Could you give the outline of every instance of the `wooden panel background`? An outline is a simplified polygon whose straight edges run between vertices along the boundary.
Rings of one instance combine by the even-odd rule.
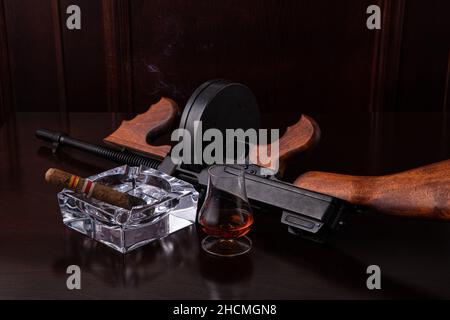
[[[142,112],[162,95],[170,96],[183,105],[196,86],[208,79],[220,77],[243,82],[253,89],[264,112],[294,114],[301,112],[448,111],[449,70],[450,2],[443,0],[357,0],[340,1],[310,0],[293,1],[257,0],[237,1],[157,0],[41,0],[37,6],[35,0],[0,0],[0,40],[1,92],[0,119],[10,110],[25,111],[103,111]],[[366,7],[371,4],[379,4],[383,9],[382,31],[371,31],[366,28]],[[65,27],[67,5],[78,4],[82,11],[82,30],[72,31]],[[378,133],[382,125],[374,114],[373,126]]]
[[[107,84],[105,80],[105,70],[107,61],[105,58],[105,41],[103,41],[102,5],[99,1],[85,0],[58,0],[59,5],[58,9],[60,24],[62,30],[61,34],[62,38],[64,63],[64,74],[66,86],[66,96],[67,110],[72,111],[110,111],[107,93]],[[81,9],[82,30],[69,30],[66,26],[66,8],[73,4],[77,4]]]
[[[32,110],[59,110],[58,82],[56,77],[58,68],[55,46],[55,28],[53,24],[51,0],[41,0],[37,6],[34,0],[4,0],[9,56],[11,72],[11,78],[14,94],[14,108],[19,111]]]
[[[369,31],[365,26],[365,11],[369,1],[287,1],[265,0],[209,2],[180,0],[158,1],[132,0],[132,21],[136,107],[140,109],[149,99],[154,101],[159,94],[167,94],[177,97],[177,101],[185,101],[196,86],[206,79],[217,77],[234,79],[247,84],[256,92],[263,111],[333,110],[337,107],[346,110],[360,110],[368,105],[369,81],[372,43],[376,33]]]
[[[0,125],[4,122],[12,108],[12,95],[10,79],[9,56],[8,57],[7,34],[3,0],[0,0]]]
[[[400,59],[398,110],[408,111],[408,106],[413,105],[424,110],[443,111],[448,111],[449,107],[445,100],[445,96],[448,89],[446,85],[448,65],[448,59],[450,52],[450,1],[442,1],[434,0],[424,2],[415,0],[408,1],[405,10],[405,16],[401,58]]]

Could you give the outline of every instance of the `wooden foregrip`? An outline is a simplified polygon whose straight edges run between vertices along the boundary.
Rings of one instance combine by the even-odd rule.
[[[173,100],[166,98],[162,98],[159,102],[153,105],[144,113],[137,116],[133,119],[128,121],[123,121],[119,128],[109,136],[104,139],[105,143],[111,144],[144,154],[156,159],[163,159],[169,152],[171,148],[169,145],[158,146],[154,146],[148,143],[147,136],[154,136],[169,129],[177,118],[179,110],[177,105]]]
[[[313,147],[319,142],[321,133],[318,125],[315,120],[308,116],[302,115],[298,122],[287,128],[286,132],[279,140],[279,166],[281,170],[283,170],[285,161],[296,154],[307,150]],[[249,157],[252,163],[268,168],[274,168],[274,162],[264,163],[259,159],[258,152],[263,152],[262,154],[271,155],[272,145],[259,145],[250,151]]]
[[[309,172],[299,177],[294,184],[300,187],[346,200],[353,204],[366,206],[381,212],[394,215],[445,220],[450,220],[450,159],[441,162],[396,174],[381,176],[353,176],[319,172]]]

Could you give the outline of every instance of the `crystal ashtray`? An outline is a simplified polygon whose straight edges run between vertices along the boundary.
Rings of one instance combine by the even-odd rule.
[[[198,198],[198,193],[191,184],[153,169],[145,167],[130,167],[126,165],[109,170],[88,178],[89,180],[104,184],[117,190],[145,200],[144,204],[133,208],[129,210],[106,203],[66,189],[58,193],[58,200],[64,224],[71,228],[104,244],[122,253],[127,253],[152,241],[157,240],[188,226],[195,224]]]

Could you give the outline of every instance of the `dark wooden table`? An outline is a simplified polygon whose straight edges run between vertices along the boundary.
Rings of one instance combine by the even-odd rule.
[[[427,221],[408,220],[369,213],[352,217],[348,226],[324,246],[291,236],[280,223],[278,212],[256,214],[254,227],[250,234],[254,244],[251,253],[241,258],[229,259],[218,259],[207,256],[199,249],[199,240],[203,235],[194,227],[182,231],[126,255],[122,255],[65,227],[58,212],[55,188],[44,183],[43,175],[48,167],[54,166],[83,175],[89,175],[110,168],[114,164],[74,151],[66,151],[55,157],[34,136],[35,129],[41,127],[65,131],[76,137],[97,143],[115,128],[124,116],[112,114],[87,114],[25,113],[13,115],[0,129],[0,298],[33,298],[218,299],[305,299],[450,298],[450,224]],[[413,167],[449,158],[448,117],[441,113],[418,113],[388,114],[330,114],[314,115],[322,127],[323,139],[320,146],[308,154],[294,159],[287,173],[289,180],[307,170],[326,170],[354,174],[382,174]],[[73,264],[81,266],[82,275],[82,289],[70,291],[66,288],[66,268]],[[382,271],[381,290],[370,291],[366,287],[366,267],[373,264],[379,265]],[[294,119],[281,116],[277,118],[267,115],[272,124],[287,125],[282,119]]]

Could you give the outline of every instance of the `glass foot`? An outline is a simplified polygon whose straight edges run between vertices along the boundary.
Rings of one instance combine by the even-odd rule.
[[[225,257],[232,257],[241,255],[249,252],[252,246],[252,241],[246,236],[241,237],[236,239],[224,239],[218,238],[211,236],[209,236],[202,240],[202,248],[208,253],[216,256]]]

